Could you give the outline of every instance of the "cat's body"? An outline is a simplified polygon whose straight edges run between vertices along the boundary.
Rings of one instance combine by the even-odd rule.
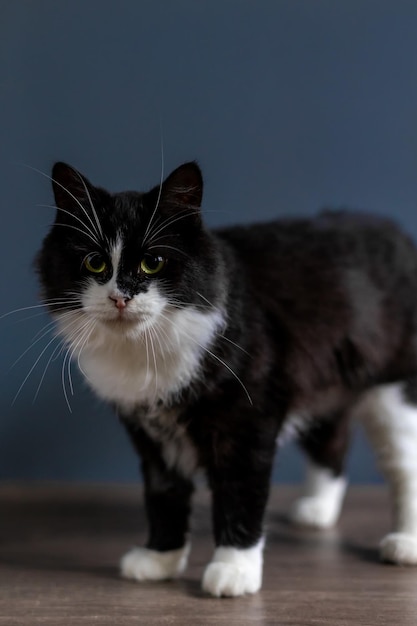
[[[292,428],[299,432],[300,442],[312,461],[306,496],[295,504],[291,514],[295,522],[324,527],[337,521],[345,488],[343,473],[349,419],[355,414],[363,419],[394,491],[395,528],[382,545],[382,557],[400,563],[417,563],[417,294],[417,253],[412,243],[391,222],[361,214],[327,212],[312,220],[284,220],[266,224],[206,231],[199,212],[202,192],[202,178],[196,164],[185,164],[149,194],[128,193],[111,195],[96,188],[69,167],[58,163],[53,174],[58,213],[56,223],[45,241],[38,262],[45,296],[75,360],[98,396],[115,406],[142,458],[149,529],[148,545],[130,552],[121,562],[124,575],[138,580],[170,578],[183,571],[188,553],[187,535],[193,472],[204,467],[213,493],[213,520],[216,551],[203,577],[203,587],[212,595],[238,595],[260,589],[262,572],[262,523],[276,441]]]

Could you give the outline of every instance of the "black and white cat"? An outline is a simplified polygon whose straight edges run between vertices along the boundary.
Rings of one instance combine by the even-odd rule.
[[[363,420],[393,493],[394,529],[381,542],[381,558],[400,564],[417,564],[417,252],[410,240],[388,220],[345,212],[326,212],[313,219],[289,219],[263,224],[210,231],[203,225],[200,209],[203,186],[201,172],[195,163],[184,164],[148,193],[129,192],[112,194],[96,187],[73,168],[57,162],[52,175],[57,209],[56,220],[45,240],[37,264],[46,301],[70,354],[97,395],[114,406],[141,457],[149,528],[149,543],[128,553],[121,562],[123,576],[141,581],[166,579],[179,575],[185,568],[189,552],[188,525],[194,471],[204,467],[212,493],[215,552],[203,575],[203,588],[214,596],[235,596],[258,591],[262,585],[263,521],[277,439],[293,428],[298,431],[300,443],[311,461],[305,495],[291,508],[293,522],[324,528],[337,522],[346,486],[343,470],[351,416]]]

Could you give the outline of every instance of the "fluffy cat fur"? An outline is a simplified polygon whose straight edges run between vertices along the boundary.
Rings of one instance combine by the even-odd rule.
[[[293,427],[311,463],[305,493],[289,513],[295,523],[326,527],[337,522],[346,486],[343,471],[351,416],[362,420],[376,449],[393,494],[394,530],[381,542],[381,558],[400,564],[417,564],[417,296],[417,252],[411,241],[390,221],[358,213],[326,211],[314,219],[292,219],[209,231],[203,224],[200,208],[203,189],[202,173],[194,162],[180,166],[162,183],[146,193],[129,192],[112,194],[94,186],[75,169],[57,162],[52,175],[57,210],[55,222],[40,251],[37,264],[46,301],[69,352],[98,396],[113,405],[141,458],[149,532],[148,544],[125,555],[121,565],[123,575],[140,581],[172,578],[185,570],[189,549],[188,526],[194,471],[204,467],[211,490],[215,552],[203,575],[203,588],[214,596],[235,596],[258,591],[262,581],[263,521],[277,439]]]

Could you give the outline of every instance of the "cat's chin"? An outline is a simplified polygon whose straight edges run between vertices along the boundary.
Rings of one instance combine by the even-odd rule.
[[[139,337],[148,329],[151,324],[149,319],[145,318],[119,316],[114,318],[104,318],[99,320],[100,324],[109,332],[116,334],[120,336],[125,336],[131,338]]]

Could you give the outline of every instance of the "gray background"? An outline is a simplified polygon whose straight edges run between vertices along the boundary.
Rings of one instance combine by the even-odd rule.
[[[311,214],[324,205],[349,206],[394,216],[417,237],[417,3],[413,0],[209,0],[96,1],[88,0],[0,0],[0,63],[1,291],[0,313],[37,303],[37,286],[30,264],[53,217],[52,211],[37,205],[52,203],[49,181],[25,165],[49,172],[54,160],[66,160],[86,173],[95,182],[116,191],[125,188],[146,189],[160,180],[162,128],[165,172],[186,160],[197,158],[204,170],[206,185],[204,205],[209,225],[264,219],[285,214]],[[16,392],[49,341],[50,334],[32,346],[13,368],[9,369],[49,320],[38,308],[0,318],[1,413],[0,418],[0,479],[105,480],[135,480],[136,460],[122,429],[109,411],[93,398],[76,375],[70,414],[63,399],[60,359],[51,363],[35,403],[33,399],[50,353],[47,348],[12,406]],[[350,461],[350,475],[354,481],[378,480],[371,454],[362,438],[357,436]],[[299,480],[303,468],[298,453],[291,446],[279,457],[276,480]]]

